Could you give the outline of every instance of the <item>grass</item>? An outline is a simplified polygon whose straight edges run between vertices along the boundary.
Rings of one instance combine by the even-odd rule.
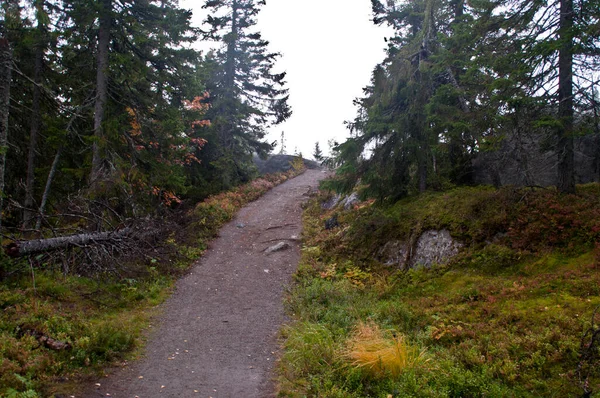
[[[350,361],[350,365],[362,369],[371,376],[376,378],[387,377],[396,378],[405,372],[420,366],[425,366],[428,360],[425,350],[421,350],[409,343],[403,334],[393,335],[384,332],[375,322],[366,323],[359,322],[353,334],[345,344],[347,348],[343,355]]]
[[[202,254],[207,243],[224,223],[230,220],[238,209],[250,201],[255,200],[274,186],[303,171],[298,169],[288,173],[261,178],[230,192],[220,194],[198,204],[185,218],[186,227],[182,231],[165,237],[157,256],[135,259],[130,263],[122,264],[118,274],[84,276],[62,273],[60,264],[40,263],[40,258],[16,261],[0,258],[0,319],[0,397],[22,398],[67,396],[78,390],[80,385],[103,375],[105,368],[137,357],[144,344],[145,334],[160,305],[169,295],[174,282]],[[70,349],[54,350],[40,343],[38,336],[44,336],[70,345]]]
[[[587,380],[581,380],[577,372],[583,333],[591,326],[592,313],[600,304],[600,267],[595,228],[599,220],[593,217],[600,207],[597,184],[579,187],[580,193],[575,197],[565,198],[550,190],[496,190],[489,188],[464,188],[445,193],[431,193],[386,207],[367,205],[348,212],[335,209],[324,213],[317,199],[305,210],[304,225],[305,246],[295,285],[288,295],[285,307],[294,321],[283,333],[284,352],[279,368],[280,397],[578,397],[583,395],[582,384],[587,383],[592,397],[600,397],[600,363],[587,364],[587,369],[592,369]],[[383,266],[376,251],[390,239],[410,240],[412,235],[431,228],[446,228],[467,245],[450,264],[429,269],[401,270]],[[341,226],[330,230],[324,229],[324,221],[336,213]]]

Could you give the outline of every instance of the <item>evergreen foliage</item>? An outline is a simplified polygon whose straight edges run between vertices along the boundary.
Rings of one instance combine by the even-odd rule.
[[[220,48],[207,54],[207,86],[211,94],[211,108],[206,115],[212,122],[210,134],[202,168],[208,168],[208,173],[220,175],[223,189],[248,180],[255,172],[252,162],[252,153],[263,156],[273,149],[274,144],[264,142],[266,127],[279,124],[291,116],[291,110],[287,102],[289,96],[285,84],[285,73],[277,73],[273,71],[275,61],[281,55],[268,51],[269,42],[262,38],[261,34],[255,31],[256,17],[264,1],[240,0],[208,0],[203,7],[211,12],[205,22],[209,28],[205,37],[220,42]]]
[[[93,1],[68,0],[60,1],[32,0],[22,2],[12,1],[2,2],[0,14],[1,37],[10,46],[12,61],[12,79],[6,89],[10,89],[10,107],[5,113],[8,118],[4,196],[9,204],[1,216],[7,226],[29,230],[57,224],[52,214],[65,213],[72,198],[97,202],[98,208],[88,210],[125,217],[141,217],[174,204],[189,195],[201,196],[238,183],[251,175],[247,154],[258,148],[265,152],[271,148],[262,141],[264,121],[272,119],[277,123],[289,115],[284,89],[277,90],[267,84],[282,85],[284,75],[269,75],[268,64],[278,55],[265,52],[266,42],[255,33],[237,44],[237,54],[246,57],[234,73],[250,77],[241,86],[252,101],[222,93],[237,91],[223,88],[221,76],[232,76],[226,72],[218,51],[203,58],[191,45],[200,38],[199,31],[190,26],[191,11],[180,9],[176,0],[163,0],[158,2],[101,0]],[[242,114],[243,118],[229,125],[233,146],[225,151],[219,135],[226,120],[233,120]],[[245,166],[244,178],[235,178],[217,167],[219,163]],[[276,92],[268,109],[259,109],[258,103]],[[251,56],[248,48],[257,48],[256,54]],[[262,88],[256,80],[268,83]],[[225,43],[231,36],[219,38]],[[243,16],[254,19],[255,13]],[[95,223],[94,228],[108,227]]]
[[[428,189],[440,189],[457,184],[470,184],[473,180],[472,161],[479,152],[492,149],[507,136],[534,129],[542,133],[555,132],[548,142],[558,155],[559,190],[572,193],[574,186],[573,136],[585,130],[591,115],[599,112],[594,92],[598,70],[599,35],[597,29],[599,15],[596,1],[583,1],[574,5],[567,0],[552,2],[527,2],[518,0],[465,2],[461,0],[421,0],[408,2],[372,0],[374,23],[391,25],[395,30],[394,36],[388,40],[387,58],[374,69],[370,85],[364,89],[365,96],[354,101],[359,109],[356,118],[347,124],[353,136],[337,147],[338,178],[330,184],[337,189],[351,189],[360,181],[364,194],[392,201],[403,196]]]
[[[319,142],[316,142],[315,145],[313,153],[313,159],[314,157],[315,161],[320,162],[324,160],[324,156],[322,150],[320,149]]]

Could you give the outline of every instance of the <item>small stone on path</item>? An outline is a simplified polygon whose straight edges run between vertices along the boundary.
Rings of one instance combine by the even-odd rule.
[[[271,253],[285,250],[289,248],[290,246],[288,243],[284,242],[280,242],[268,248],[264,251],[268,254]]]

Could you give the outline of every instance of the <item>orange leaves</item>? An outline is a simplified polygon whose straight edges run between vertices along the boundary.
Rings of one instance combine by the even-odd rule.
[[[138,120],[137,116],[135,112],[131,107],[127,107],[126,110],[130,117],[130,125],[131,127],[130,134],[133,138],[134,137],[141,135],[141,125]]]
[[[190,142],[194,145],[199,149],[201,149],[207,142],[208,141],[202,138],[190,138]]]
[[[210,95],[207,91],[200,96],[196,96],[192,101],[185,100],[183,101],[185,109],[189,111],[193,111],[201,114],[202,115],[210,108],[210,104],[207,101]],[[197,128],[201,127],[210,126],[211,124],[210,120],[202,120],[198,119],[192,121],[191,124],[192,128]]]
[[[200,127],[209,126],[211,125],[211,121],[209,120],[196,120],[192,121],[192,127]]]
[[[159,197],[164,204],[164,205],[168,207],[175,203],[175,204],[179,204],[181,203],[181,199],[171,191],[166,191],[162,190],[158,187],[154,186],[153,188],[152,186],[152,194],[155,196]]]
[[[203,113],[210,108],[210,104],[206,102],[210,96],[209,92],[204,92],[201,96],[197,96],[191,101],[185,100],[183,101],[184,105],[187,110],[195,111],[199,111]]]

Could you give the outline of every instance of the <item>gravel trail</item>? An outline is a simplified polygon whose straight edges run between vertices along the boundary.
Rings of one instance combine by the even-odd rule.
[[[261,398],[274,396],[272,377],[277,347],[277,333],[284,320],[282,299],[284,290],[297,266],[300,257],[301,205],[326,173],[309,169],[305,173],[276,187],[261,198],[241,209],[234,220],[222,228],[218,238],[211,243],[210,248],[185,277],[178,281],[175,292],[164,305],[162,316],[157,319],[148,340],[145,355],[142,359],[117,370],[84,393],[83,397],[144,398],[163,397]],[[285,250],[269,253],[264,250],[281,242],[290,246]]]

